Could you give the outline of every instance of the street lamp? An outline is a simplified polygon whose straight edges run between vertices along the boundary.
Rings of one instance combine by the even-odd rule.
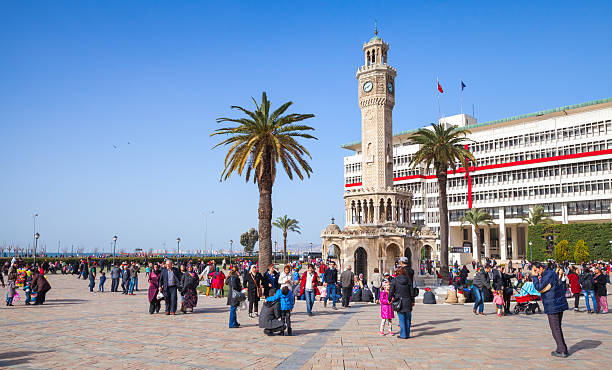
[[[205,213],[205,240],[204,249],[204,253],[206,256],[207,246],[207,222],[208,216],[214,214],[214,211],[210,211],[209,213]]]
[[[612,240],[609,241],[610,245],[611,257],[612,259]]]
[[[34,236],[35,240],[34,255],[34,267],[36,264],[36,259],[37,243],[38,238],[39,240],[40,235],[39,233],[35,233]]]
[[[231,267],[232,261],[231,263],[232,259],[232,250],[233,240],[231,240],[229,241],[230,247],[230,257],[229,262]]]
[[[116,251],[116,245],[118,237],[115,234],[112,239],[113,239],[113,266],[115,265]]]
[[[312,254],[312,250],[313,244],[314,243],[310,242],[310,251]]]
[[[180,241],[181,241],[180,237],[177,237],[176,242],[177,240],[177,266],[179,263],[180,247]]]
[[[275,241],[274,244],[274,255],[273,260],[275,265],[276,260],[275,262],[275,260],[277,252],[277,241]]]
[[[533,263],[533,249],[532,247],[533,245],[532,241],[529,241],[530,251],[530,262]]]

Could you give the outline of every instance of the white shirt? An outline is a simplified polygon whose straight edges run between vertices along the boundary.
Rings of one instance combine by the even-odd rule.
[[[278,279],[281,288],[285,286],[287,286],[291,291],[292,287],[293,281],[292,273],[290,271],[287,275],[284,271],[282,272],[281,272],[279,276],[279,281]]]
[[[307,276],[305,286],[305,290],[308,291],[312,291],[313,289],[312,285],[314,277],[314,273],[307,272]]]

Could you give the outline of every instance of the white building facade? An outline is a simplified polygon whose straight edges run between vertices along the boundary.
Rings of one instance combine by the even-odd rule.
[[[448,174],[448,199],[451,251],[467,247],[473,254],[472,242],[476,240],[475,230],[459,221],[469,208],[485,209],[493,218],[493,223],[480,229],[483,255],[504,260],[526,258],[527,225],[523,220],[534,205],[542,205],[554,221],[561,223],[584,222],[610,222],[612,218],[610,204],[612,194],[612,98],[608,98],[479,124],[475,118],[465,114],[441,118],[439,122],[466,127],[471,131],[470,139],[475,141],[468,145],[477,161],[472,167]],[[410,158],[419,148],[409,140],[416,129],[393,135],[393,188],[413,193],[412,206],[408,213],[411,224],[427,227],[435,231],[439,230],[438,189],[435,175],[421,166],[411,169]],[[344,158],[345,190],[359,190],[362,186],[362,146],[360,142],[342,146],[355,152]],[[347,215],[347,225],[360,221],[353,216]]]

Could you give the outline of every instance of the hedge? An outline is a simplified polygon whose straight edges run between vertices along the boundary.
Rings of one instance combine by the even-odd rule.
[[[531,258],[529,243],[530,240],[533,244],[533,261],[542,261],[553,257],[546,245],[551,245],[553,247],[563,240],[568,240],[570,251],[570,259],[574,259],[575,246],[578,240],[583,240],[588,247],[591,259],[598,260],[607,260],[612,258],[609,241],[612,240],[612,223],[573,223],[571,224],[549,224],[533,226],[528,226],[527,251],[526,258]],[[552,239],[549,243],[548,237],[552,235]]]

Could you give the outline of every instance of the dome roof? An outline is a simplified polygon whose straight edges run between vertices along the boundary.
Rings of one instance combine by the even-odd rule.
[[[325,234],[336,234],[341,233],[341,230],[338,225],[334,223],[335,224],[330,224],[326,227],[325,232]]]
[[[382,40],[380,37],[376,36],[373,37],[368,41],[371,42],[379,40]]]

